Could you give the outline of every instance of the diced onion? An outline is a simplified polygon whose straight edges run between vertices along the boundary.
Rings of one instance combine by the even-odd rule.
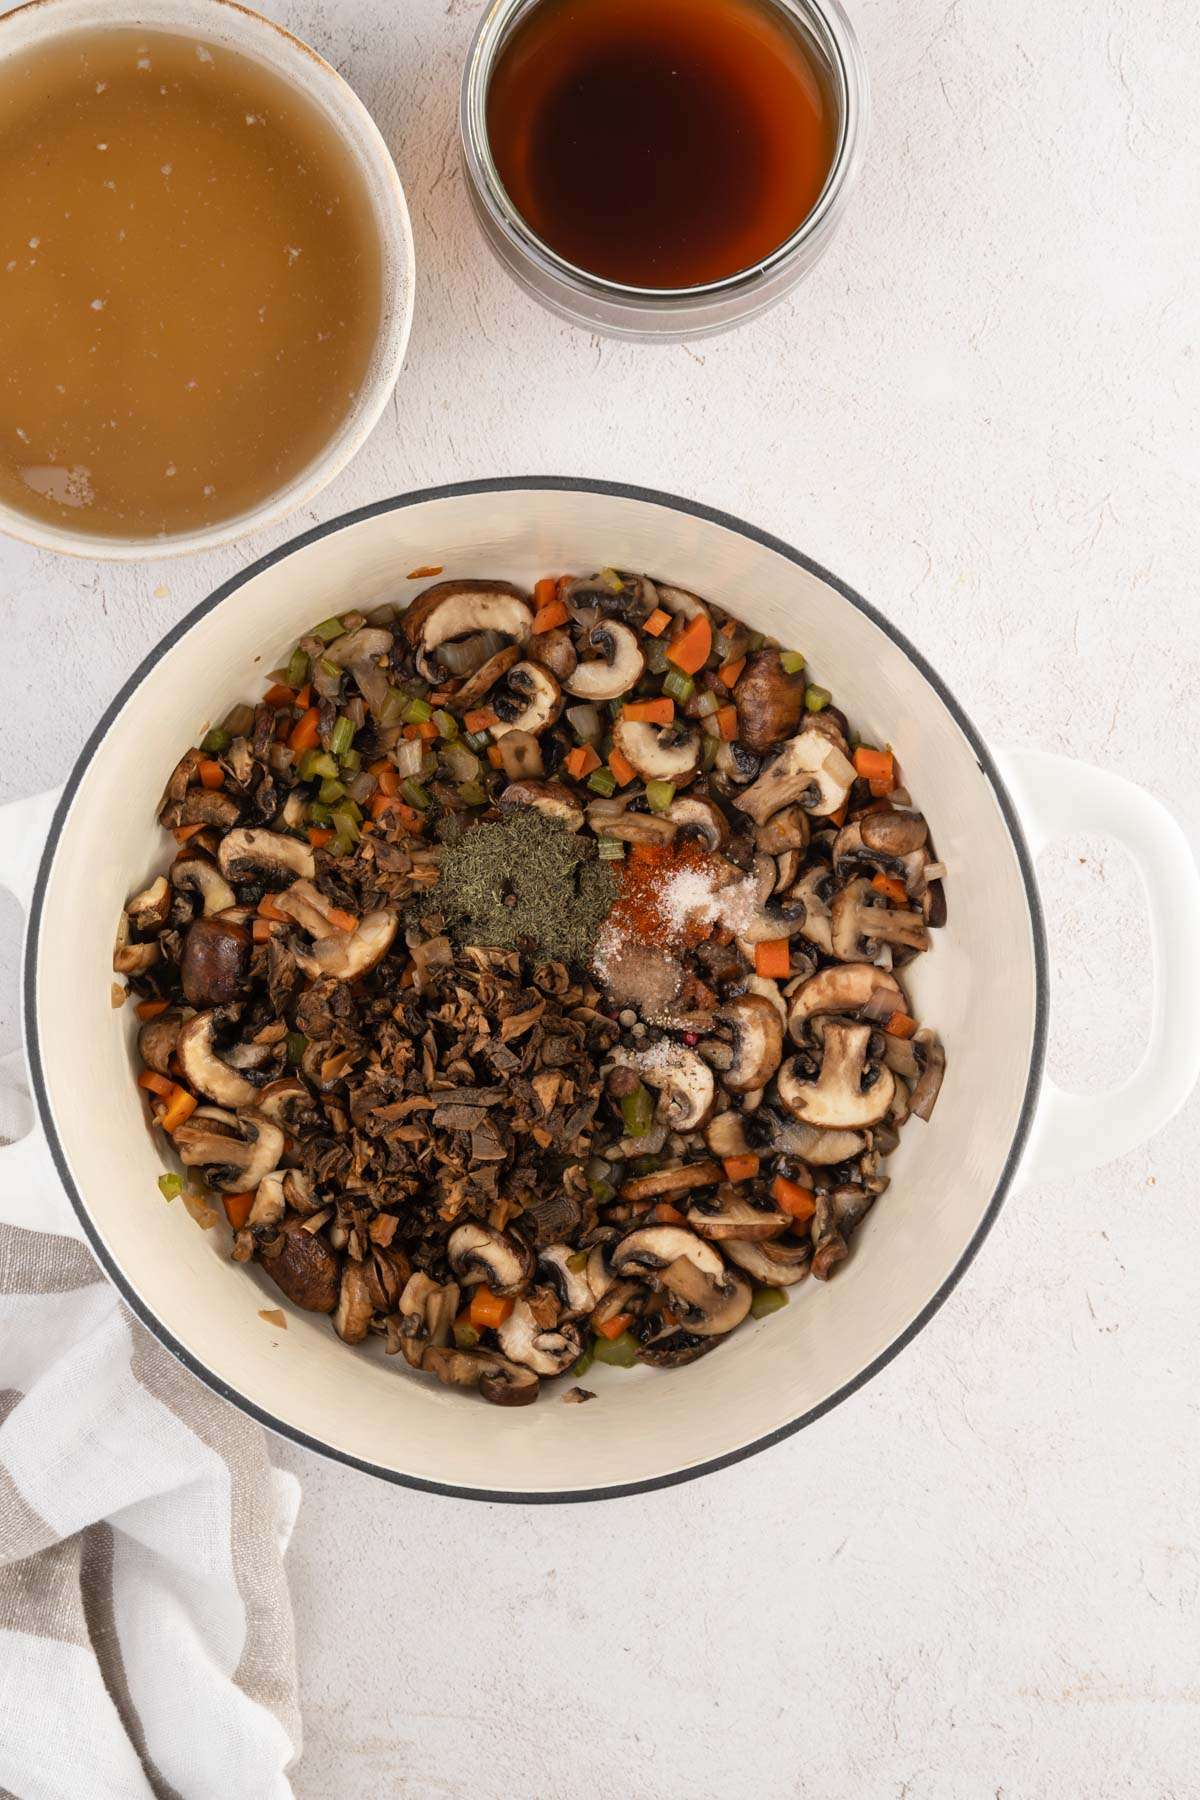
[[[423,758],[424,746],[419,738],[401,740],[397,745],[394,754],[394,759],[398,773],[401,778],[416,776],[420,770]]]
[[[569,707],[566,711],[566,719],[577,736],[585,743],[597,740],[603,735],[603,724],[598,708],[590,703]]]

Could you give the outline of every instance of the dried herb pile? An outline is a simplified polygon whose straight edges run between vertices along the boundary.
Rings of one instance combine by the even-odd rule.
[[[423,910],[436,909],[444,916],[448,933],[458,944],[524,950],[531,955],[586,966],[601,925],[616,899],[617,884],[610,867],[596,860],[595,840],[571,832],[533,809],[517,809],[458,831],[442,846],[437,886],[423,900]]]

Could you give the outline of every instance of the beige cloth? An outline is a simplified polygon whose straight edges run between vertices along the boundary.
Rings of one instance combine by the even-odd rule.
[[[300,1496],[294,1478],[271,1468],[262,1431],[199,1383],[132,1318],[60,1211],[61,1232],[18,1228],[3,1220],[29,1217],[27,1194],[12,1192],[0,1148],[0,1791],[28,1800],[242,1800],[281,1800],[292,1792],[284,1771],[301,1747],[293,1630],[282,1559]],[[17,1097],[12,1061],[0,1067],[0,1141],[20,1134],[26,1103]]]

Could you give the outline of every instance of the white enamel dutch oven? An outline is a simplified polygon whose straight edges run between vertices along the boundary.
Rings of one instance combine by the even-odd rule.
[[[1122,780],[1040,751],[991,756],[941,679],[870,605],[794,550],[732,518],[666,495],[597,483],[521,478],[451,486],[380,503],[307,533],[230,581],[172,631],[134,674],[99,722],[62,792],[9,807],[0,832],[0,877],[30,908],[24,982],[27,1046],[40,1122],[34,1137],[0,1153],[4,1190],[29,1196],[25,1223],[65,1230],[60,1177],[83,1233],[134,1312],[192,1371],[255,1418],[305,1445],[405,1485],[484,1499],[579,1500],[667,1485],[744,1457],[809,1423],[879,1370],[932,1316],[976,1252],[1015,1176],[1034,1182],[1091,1167],[1129,1150],[1161,1126],[1188,1096],[1200,1059],[1200,954],[1195,935],[1200,883],[1184,836],[1157,800]],[[949,1068],[933,1122],[911,1124],[892,1163],[893,1185],[859,1231],[855,1253],[830,1284],[805,1283],[785,1311],[741,1329],[715,1356],[676,1372],[592,1370],[597,1403],[566,1408],[551,1389],[527,1412],[498,1409],[412,1373],[397,1359],[343,1346],[324,1319],[291,1310],[262,1273],[230,1264],[223,1229],[205,1233],[157,1191],[164,1153],[148,1132],[134,1076],[132,1009],[110,1007],[113,932],[125,898],[163,866],[165,844],[154,815],[166,772],[202,731],[255,689],[255,673],[278,665],[313,618],[409,597],[424,584],[406,572],[433,564],[450,576],[503,576],[527,585],[547,570],[613,565],[659,573],[714,598],[757,627],[799,647],[867,738],[891,741],[947,867],[948,924],[912,974],[918,1012],[942,1032]],[[1031,857],[1049,836],[1098,829],[1121,840],[1144,875],[1156,972],[1149,1042],[1140,1067],[1120,1090],[1087,1097],[1064,1093],[1042,1078],[1048,1002],[1045,946]],[[264,1323],[259,1310],[284,1305],[287,1330]]]

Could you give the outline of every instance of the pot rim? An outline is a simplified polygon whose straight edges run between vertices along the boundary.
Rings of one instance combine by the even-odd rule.
[[[987,746],[945,681],[892,622],[847,584],[786,542],[723,510],[661,490],[585,477],[511,476],[434,485],[356,508],[294,537],[224,582],[173,626],[130,675],[104,711],[72,766],[57,804],[41,859],[29,912],[23,966],[23,1012],[26,1050],[36,1103],[55,1167],[92,1251],[130,1310],[160,1343],[210,1389],[273,1432],[310,1451],[405,1488],[458,1499],[525,1505],[579,1503],[638,1495],[671,1487],[734,1465],[796,1434],[864,1387],[915,1339],[947,1300],[978,1253],[1012,1185],[1034,1117],[1044,1069],[1048,1023],[1048,962],[1044,920],[1031,856],[1016,810]],[[96,1231],[63,1152],[50,1105],[38,1034],[37,971],[41,918],[50,868],[82,774],[128,701],[164,654],[202,619],[258,575],[294,553],[349,526],[433,500],[522,491],[550,491],[604,495],[667,508],[715,524],[770,549],[827,584],[883,631],[930,683],[967,740],[995,796],[1017,857],[1029,913],[1034,963],[1034,1031],[1029,1070],[1017,1124],[1001,1174],[976,1229],[946,1280],[907,1327],[859,1373],[820,1403],[750,1443],[675,1471],[638,1481],[536,1493],[461,1486],[407,1474],[343,1451],[280,1419],[217,1376],[177,1341],[132,1287]]]

